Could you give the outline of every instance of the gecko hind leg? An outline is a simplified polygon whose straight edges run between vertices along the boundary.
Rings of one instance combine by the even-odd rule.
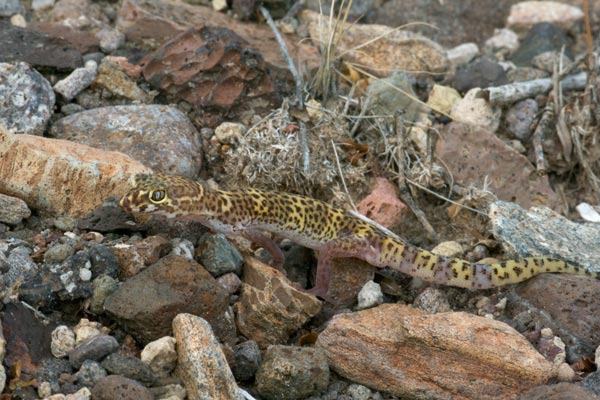
[[[279,247],[274,241],[258,231],[249,229],[242,233],[243,237],[257,244],[266,250],[270,254],[271,258],[270,265],[275,268],[285,273],[283,268],[285,257],[282,251]]]

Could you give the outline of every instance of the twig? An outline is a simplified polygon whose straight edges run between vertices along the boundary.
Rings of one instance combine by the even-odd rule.
[[[294,80],[296,88],[296,100],[295,104],[299,110],[304,108],[302,90],[303,92],[303,84],[302,79],[295,66],[294,62],[289,53],[288,48],[268,10],[261,5],[259,9],[263,15],[272,30],[277,41],[281,49],[283,55],[287,63]]]
[[[357,208],[350,195],[345,180],[339,159],[335,144],[333,140],[330,141],[332,146],[337,166],[344,190],[354,211],[357,211]]]
[[[439,241],[438,235],[428,221],[422,210],[418,207],[411,194],[406,182],[406,174],[403,151],[406,147],[406,138],[404,132],[402,121],[400,116],[400,112],[399,110],[394,113],[394,128],[399,141],[398,150],[398,184],[400,196],[416,217],[428,233],[433,240]]]
[[[302,147],[303,159],[303,167],[304,173],[307,178],[310,176],[310,151],[308,143],[307,132],[305,124],[302,122],[300,122],[300,138]]]
[[[532,97],[549,92],[553,87],[553,78],[543,78],[524,82],[518,82],[500,86],[487,88],[483,92],[487,97],[491,105],[507,105],[523,99]],[[561,82],[563,90],[579,90],[585,87],[587,77],[587,73],[583,72],[578,74],[565,77]]]
[[[594,85],[595,87],[596,77],[594,73],[595,67],[595,60],[593,48],[593,41],[590,20],[590,13],[588,0],[583,0],[582,4],[584,13],[585,35],[584,37],[587,48],[588,56],[588,61],[586,64],[588,74],[588,78],[586,81],[586,87],[584,93],[584,105],[589,106],[591,103],[591,86]]]
[[[554,116],[553,93],[550,93],[546,106],[533,134],[532,139],[536,161],[536,172],[541,176],[546,174],[545,160],[544,156],[543,145],[544,134],[549,125],[553,122]]]

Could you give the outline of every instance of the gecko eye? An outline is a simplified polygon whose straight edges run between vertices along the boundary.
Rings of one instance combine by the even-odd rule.
[[[155,190],[151,191],[149,196],[150,200],[154,203],[159,203],[166,199],[166,194],[165,190],[159,189],[160,190]]]

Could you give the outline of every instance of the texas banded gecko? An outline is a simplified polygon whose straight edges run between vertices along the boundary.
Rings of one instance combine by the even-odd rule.
[[[278,246],[261,232],[270,232],[289,239],[298,244],[315,250],[319,254],[315,286],[307,292],[326,299],[332,268],[332,260],[337,258],[356,257],[378,267],[389,267],[429,282],[466,288],[483,289],[521,282],[541,273],[561,273],[587,275],[600,279],[600,274],[545,257],[533,257],[490,264],[472,263],[461,259],[439,256],[389,236],[385,232],[342,209],[335,208],[324,202],[298,195],[253,189],[241,189],[232,191],[212,190],[203,184],[184,177],[164,175],[139,175],[136,179],[136,187],[120,200],[121,207],[135,216],[158,216],[170,219],[195,220],[217,232],[240,235],[265,248],[272,256],[271,265],[282,270],[284,255]]]

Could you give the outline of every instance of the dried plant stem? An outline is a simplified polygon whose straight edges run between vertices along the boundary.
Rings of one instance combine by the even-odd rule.
[[[546,130],[554,120],[553,102],[549,96],[548,102],[533,134],[532,140],[536,161],[536,170],[539,176],[547,174],[546,173],[545,161],[543,147],[542,142],[543,144],[544,135]]]
[[[288,47],[287,46],[268,10],[261,5],[259,9],[272,30],[277,41],[281,49],[283,55],[288,65],[290,72],[294,79],[296,90],[296,100],[295,104],[299,110],[304,108],[303,95],[303,82],[301,77],[296,68],[293,60],[289,53]]]

